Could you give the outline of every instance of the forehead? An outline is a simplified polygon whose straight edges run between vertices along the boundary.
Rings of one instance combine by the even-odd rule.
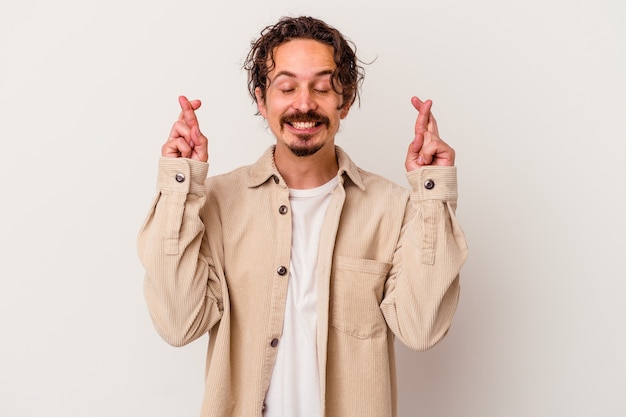
[[[274,63],[274,67],[268,75],[273,78],[283,74],[290,74],[297,77],[310,77],[322,73],[336,70],[336,65],[334,59],[334,51],[332,46],[315,40],[307,39],[295,39],[282,44],[274,49],[273,53]]]

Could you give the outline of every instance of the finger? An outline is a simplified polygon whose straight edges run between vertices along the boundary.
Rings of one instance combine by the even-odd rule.
[[[192,159],[196,159],[203,162],[208,162],[208,141],[206,137],[202,134],[197,126],[195,126],[191,129],[192,145],[193,150],[192,155]]]
[[[189,102],[191,106],[194,111],[199,109],[200,108],[202,103],[201,102],[200,100],[191,100]],[[182,110],[179,114],[178,119],[180,121],[184,121],[184,113]]]
[[[455,151],[443,141],[428,131],[425,136],[431,136],[430,141],[421,148],[420,155],[424,165],[446,166],[450,166],[454,165],[455,157]]]
[[[420,111],[421,106],[424,102],[416,96],[411,97],[411,101],[413,105],[417,111]]]
[[[432,100],[426,100],[431,103],[429,109],[428,107],[429,116],[427,120],[426,129],[438,135],[439,135],[437,123],[432,113]],[[422,106],[427,102],[424,102],[420,99],[414,95],[411,100],[413,105],[418,112],[423,113],[426,109],[422,110]]]
[[[177,139],[183,137],[188,143],[192,141],[191,136],[191,128],[182,121],[178,121],[173,124],[168,140],[168,141]]]
[[[415,134],[427,132],[428,128],[428,125],[430,117],[430,111],[432,104],[432,100],[427,100],[423,103],[418,97],[413,97],[412,102],[413,106],[418,110],[418,116],[416,120],[415,127]]]
[[[405,167],[407,172],[419,168],[422,164],[420,160],[420,152],[423,146],[424,140],[424,135],[420,133],[417,133],[414,138],[409,145],[407,150],[407,154],[405,162]]]
[[[435,118],[431,112],[428,123],[427,128],[428,131],[433,133],[437,136],[439,136],[438,126]]]
[[[172,158],[182,157],[189,158],[192,154],[192,149],[184,138],[180,137],[167,141],[162,147],[162,156],[167,157],[174,157]]]
[[[179,96],[179,102],[181,109],[181,114],[179,120],[183,121],[190,127],[198,124],[197,115],[196,117],[195,111],[199,108],[201,104],[199,100],[194,100],[197,107],[194,108],[194,105],[184,96]]]
[[[192,142],[194,146],[203,146],[207,144],[207,139],[200,131],[198,126],[194,126],[190,128],[190,134],[191,142]]]

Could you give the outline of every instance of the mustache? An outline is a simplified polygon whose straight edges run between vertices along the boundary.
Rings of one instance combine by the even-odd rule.
[[[324,124],[328,126],[330,121],[327,117],[318,113],[313,110],[310,110],[305,113],[301,112],[297,112],[289,115],[282,116],[280,120],[282,124],[286,123],[303,122],[312,122]]]

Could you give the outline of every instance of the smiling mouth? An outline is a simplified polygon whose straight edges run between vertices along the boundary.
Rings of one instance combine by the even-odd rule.
[[[285,116],[281,120],[282,124],[286,124],[296,130],[303,131],[310,131],[315,129],[322,125],[328,126],[330,122],[328,118],[313,111],[310,111],[306,113],[297,113]]]
[[[310,130],[315,128],[322,124],[321,122],[288,122],[288,124],[297,130]]]

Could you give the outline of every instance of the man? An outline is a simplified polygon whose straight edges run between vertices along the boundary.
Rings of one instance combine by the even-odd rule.
[[[436,344],[447,332],[459,299],[458,273],[468,253],[464,236],[454,216],[457,196],[453,149],[439,138],[435,120],[430,113],[431,101],[411,100],[418,113],[413,141],[409,145],[405,164],[411,191],[358,168],[335,143],[336,133],[358,95],[362,72],[352,47],[337,30],[313,17],[285,18],[265,29],[252,47],[245,66],[248,71],[250,92],[277,141],[256,163],[227,174],[208,178],[207,138],[201,133],[195,113],[201,101],[178,98],[182,111],[161,151],[157,199],[139,235],[139,254],[146,270],[145,293],[151,316],[160,335],[172,345],[182,346],[209,332],[205,395],[200,416],[383,417],[396,416],[395,336],[413,349],[424,350]]]

